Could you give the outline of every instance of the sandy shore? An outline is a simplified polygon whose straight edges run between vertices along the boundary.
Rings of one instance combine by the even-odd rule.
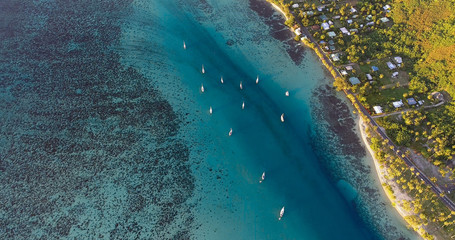
[[[385,168],[381,168],[379,161],[375,158],[375,153],[370,146],[367,138],[366,129],[367,127],[362,118],[358,121],[361,137],[364,143],[366,148],[370,154],[373,160],[376,172],[380,181],[384,191],[392,204],[392,205],[405,220],[405,217],[413,215],[413,213],[409,212],[402,208],[400,203],[403,199],[409,201],[413,199],[404,192],[401,189],[394,181],[390,181],[384,178],[387,174]],[[384,188],[383,184],[387,184],[391,186],[393,190],[393,195],[395,196],[390,196],[389,192]],[[392,198],[395,197],[395,200]]]
[[[274,8],[278,11],[284,16],[287,21],[288,19],[285,13],[280,7],[275,4],[271,2],[270,2]]]

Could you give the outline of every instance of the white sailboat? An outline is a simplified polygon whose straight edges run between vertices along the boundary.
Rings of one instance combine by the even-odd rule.
[[[279,216],[278,220],[281,220],[284,214],[285,208],[284,206],[283,206],[280,212],[280,218]]]
[[[245,108],[245,104],[243,100],[242,107],[243,110]]]
[[[223,85],[224,82],[223,77],[221,75],[221,80],[220,80]]]
[[[186,44],[184,40],[183,43],[183,49],[186,49]]]
[[[205,72],[204,65],[202,63],[202,70],[201,71],[203,75]]]
[[[262,179],[258,182],[261,183],[265,180],[265,172],[264,171],[261,178]]]
[[[230,128],[229,135],[230,136],[231,136],[233,132],[232,128]]]
[[[256,84],[260,83],[259,82],[259,77],[257,75]]]
[[[284,122],[284,112],[281,116],[281,122]]]
[[[210,105],[209,112],[211,116],[212,113],[212,107]]]
[[[203,94],[204,92],[204,88],[203,84],[201,84],[201,88],[200,89]]]
[[[286,91],[285,94],[285,96],[289,96],[289,91]]]
[[[239,87],[240,85],[240,89],[243,89],[242,83],[241,81]]]

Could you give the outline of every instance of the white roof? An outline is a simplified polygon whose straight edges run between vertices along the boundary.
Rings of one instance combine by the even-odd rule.
[[[353,7],[349,10],[353,13],[357,12],[357,10]]]
[[[378,114],[383,113],[382,108],[381,106],[374,106],[373,108],[377,115]]]
[[[387,67],[388,65],[389,69],[395,69],[396,67],[397,66],[390,62],[387,62]]]
[[[327,33],[329,37],[335,37],[336,36],[335,32],[332,31]]]
[[[366,76],[368,80],[372,80],[373,79],[371,75],[370,74],[366,74]]]
[[[350,24],[354,21],[352,19],[348,19],[347,22],[349,24]]]
[[[346,70],[350,70],[348,71],[353,70],[353,67],[349,65],[347,67],[346,65]]]
[[[383,23],[389,22],[389,19],[386,17],[384,17],[380,19]]]
[[[402,101],[402,100],[398,101],[393,102],[393,106],[396,108],[402,107],[404,105]]]
[[[390,5],[386,5],[382,8],[385,10],[390,9]]]
[[[335,61],[339,61],[340,59],[339,58],[339,54],[337,53],[335,54],[331,54],[331,56],[334,62]]]
[[[294,29],[296,30],[294,31],[297,36],[299,36],[303,33],[301,33],[301,29],[300,28],[296,28],[298,29]]]
[[[394,77],[398,76],[399,73],[398,72],[394,72],[393,74],[392,72],[392,77]]]
[[[294,8],[298,8],[299,6],[300,5],[296,3],[291,6]]]
[[[324,30],[328,30],[330,27],[328,23],[322,23],[321,26]]]
[[[344,27],[343,27],[339,29],[341,30],[340,31],[344,34],[350,35],[349,31]]]
[[[394,60],[399,64],[403,63],[402,62],[402,58],[398,56],[393,58],[395,59]]]
[[[369,21],[366,25],[366,26],[370,26],[374,25],[374,22],[372,20],[370,23]]]
[[[347,75],[348,74],[346,70],[342,70],[339,72],[343,75]]]
[[[328,21],[329,25],[333,25],[333,22],[330,20]]]

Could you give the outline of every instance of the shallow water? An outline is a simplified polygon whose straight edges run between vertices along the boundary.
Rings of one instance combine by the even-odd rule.
[[[224,0],[210,1],[183,0],[155,1],[110,1],[68,3],[45,1],[24,4],[7,4],[1,15],[7,23],[2,26],[2,61],[1,104],[2,134],[0,151],[1,157],[1,224],[0,237],[24,239],[48,236],[52,238],[181,239],[393,239],[412,236],[395,216],[379,206],[382,216],[398,224],[392,233],[384,234],[384,224],[371,217],[377,213],[371,209],[357,180],[370,174],[368,170],[357,174],[344,159],[351,157],[358,162],[366,156],[353,140],[351,148],[335,136],[340,135],[326,113],[328,105],[345,110],[325,86],[329,81],[316,57],[307,50],[296,65],[289,56],[293,48],[273,38],[269,28],[257,14],[249,8],[249,2]],[[279,211],[284,205],[287,209],[282,220],[278,221]],[[266,180],[259,185],[260,176],[265,170]],[[378,194],[379,184],[371,184],[374,192]],[[279,120],[282,113],[286,115],[284,124]],[[345,127],[352,128],[349,118]],[[202,63],[207,71],[201,74]],[[276,13],[272,19],[281,19]],[[260,84],[254,84],[258,75]],[[211,105],[214,114],[208,114]],[[183,50],[183,40],[188,48]],[[234,134],[228,136],[231,127]]]

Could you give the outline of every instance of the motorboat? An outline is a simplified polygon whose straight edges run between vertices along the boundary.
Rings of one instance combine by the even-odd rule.
[[[230,128],[229,135],[230,136],[231,136],[233,132],[232,128]]]
[[[209,112],[211,115],[212,113],[212,107],[210,105]]]
[[[224,82],[223,77],[222,76],[220,80],[223,85]]]
[[[245,107],[245,102],[243,102],[242,105],[242,109],[246,108]]]
[[[183,43],[183,49],[186,49],[186,44],[184,40]]]
[[[289,91],[286,91],[285,94],[285,96],[289,96]]]
[[[202,63],[202,70],[201,71],[203,75],[205,72],[204,65]]]
[[[281,114],[281,122],[284,122],[284,114],[285,113]]]
[[[204,88],[203,84],[201,84],[201,88],[200,89],[202,93],[204,92]]]
[[[243,89],[242,82],[240,82],[240,86],[239,84],[240,89]]]
[[[256,84],[260,83],[259,82],[259,77],[257,75]]]

